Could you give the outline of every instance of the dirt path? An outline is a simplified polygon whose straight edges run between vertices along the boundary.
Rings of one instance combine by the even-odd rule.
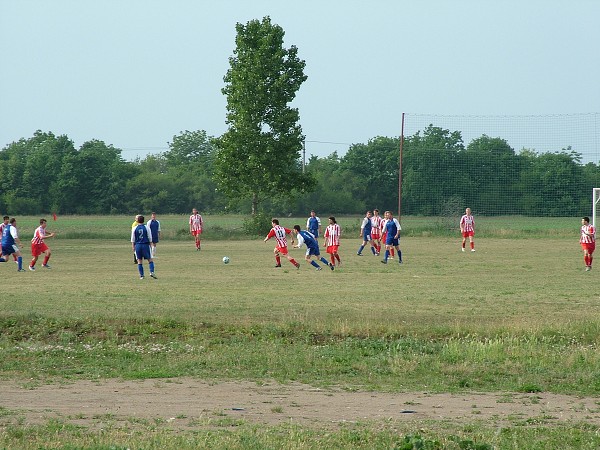
[[[289,422],[312,426],[331,426],[345,422],[389,420],[444,420],[464,423],[480,420],[501,424],[522,421],[547,424],[580,421],[600,425],[600,399],[541,393],[537,394],[473,393],[458,395],[451,394],[350,392],[342,390],[323,390],[296,383],[282,385],[275,382],[261,386],[250,382],[227,382],[212,384],[190,378],[132,381],[105,380],[97,382],[79,381],[66,385],[46,385],[34,388],[26,388],[14,381],[0,381],[0,406],[14,415],[24,417],[26,423],[42,423],[51,418],[58,418],[83,425],[92,425],[105,416],[117,421],[148,420],[163,421],[175,428],[190,428],[190,419],[197,420],[215,418],[235,418],[247,421],[269,424]]]

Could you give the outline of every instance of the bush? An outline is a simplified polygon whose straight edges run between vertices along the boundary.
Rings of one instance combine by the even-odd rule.
[[[247,235],[254,236],[264,236],[270,231],[271,227],[271,223],[272,217],[264,213],[259,213],[243,221],[243,230]]]

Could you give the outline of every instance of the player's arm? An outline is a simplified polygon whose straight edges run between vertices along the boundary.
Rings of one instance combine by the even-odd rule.
[[[304,239],[301,234],[298,234],[297,237],[298,245],[294,246],[294,248],[301,248],[304,243]]]
[[[264,242],[267,242],[270,238],[274,236],[274,231],[272,228],[266,237],[265,236]]]
[[[293,245],[295,241],[294,240],[293,234],[291,230],[290,229],[284,228],[286,235],[289,235],[291,239],[291,244]]]

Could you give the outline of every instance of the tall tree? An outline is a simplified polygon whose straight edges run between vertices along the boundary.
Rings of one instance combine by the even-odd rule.
[[[230,198],[251,197],[252,213],[256,214],[259,202],[266,196],[284,196],[295,189],[300,190],[312,186],[312,178],[301,173],[299,162],[303,139],[298,110],[289,106],[301,85],[307,78],[304,72],[305,62],[297,57],[297,47],[283,48],[284,31],[280,26],[273,24],[268,16],[260,20],[249,21],[246,25],[236,24],[236,46],[233,56],[229,58],[230,67],[224,78],[225,86],[221,92],[227,96],[227,109],[226,122],[230,128],[216,141],[218,148],[215,163],[215,177],[222,191]]]

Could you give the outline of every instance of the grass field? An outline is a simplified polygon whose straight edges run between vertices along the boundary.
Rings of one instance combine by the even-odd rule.
[[[577,238],[578,220],[510,218],[481,219],[474,253],[460,253],[460,238],[436,234],[435,219],[419,218],[402,220],[407,236],[401,240],[405,263],[382,265],[377,257],[355,255],[360,239],[346,235],[340,250],[344,266],[339,270],[317,272],[304,262],[299,271],[284,259],[282,269],[273,269],[272,244],[256,239],[218,240],[208,232],[201,252],[195,252],[192,240],[173,230],[186,228],[187,217],[169,216],[161,220],[166,239],[159,243],[156,265],[157,280],[140,280],[132,260],[128,233],[132,218],[65,217],[48,225],[60,231],[57,239],[47,241],[53,250],[52,269],[18,274],[14,262],[0,265],[2,281],[7,290],[0,300],[0,377],[34,385],[81,379],[121,378],[132,379],[192,376],[208,380],[297,381],[318,387],[340,386],[347,390],[457,392],[548,392],[587,396],[600,396],[600,304],[595,272],[585,273]],[[210,448],[275,448],[375,448],[400,448],[408,435],[419,434],[419,427],[400,429],[398,424],[372,423],[333,432],[305,428],[281,429],[244,424],[210,431]],[[599,427],[576,423],[566,428],[536,423],[499,432],[496,426],[475,421],[467,426],[427,424],[428,434],[420,443],[431,448],[466,448],[451,436],[504,448],[597,448]],[[61,429],[63,447],[57,445],[55,424],[32,425],[19,422],[17,413],[0,408],[0,448],[40,448],[40,442],[51,442],[53,448],[121,448],[123,430]],[[130,448],[192,448],[196,431],[182,437],[162,429],[137,436]],[[223,230],[241,227],[241,217],[205,218]],[[24,243],[28,241],[37,218],[18,220]],[[341,225],[358,233],[357,217],[340,219]],[[220,261],[225,254],[232,259],[228,266]],[[29,432],[39,437],[31,442],[24,437]],[[300,260],[304,252],[292,249],[292,254]],[[122,239],[106,239],[120,232]],[[80,231],[87,239],[75,239]]]

